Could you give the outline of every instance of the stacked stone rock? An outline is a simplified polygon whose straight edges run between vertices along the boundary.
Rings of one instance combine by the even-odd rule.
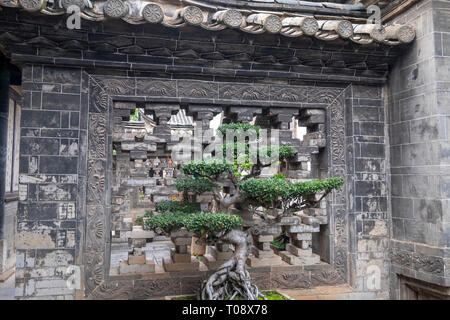
[[[192,238],[193,234],[184,230],[180,230],[172,233],[171,235],[171,239],[176,248],[171,250],[171,258],[167,257],[163,259],[164,268],[166,272],[175,272],[198,271],[199,269],[200,263],[191,256],[191,248]]]
[[[297,152],[296,157],[289,162],[290,166],[288,176],[288,178],[295,179],[307,179],[318,176],[318,156],[320,149],[326,146],[325,114],[325,110],[319,109],[304,109],[299,112],[299,124],[302,126],[307,127],[307,132],[304,136],[300,146],[296,146]],[[309,162],[311,163],[311,167],[307,167]]]
[[[128,253],[128,261],[120,261],[119,272],[121,274],[150,273],[155,272],[155,262],[151,259],[147,260],[145,251],[143,249],[146,245],[147,239],[151,239],[154,237],[154,233],[151,231],[144,231],[142,227],[138,226],[134,226],[132,230],[130,240],[129,238],[130,249]]]
[[[283,227],[289,236],[291,242],[286,245],[286,251],[282,251],[279,253],[283,261],[284,261],[292,265],[311,264],[315,264],[320,263],[320,256],[312,252],[312,233],[320,232],[320,224],[316,221],[309,220],[298,216],[293,216],[295,217],[283,218],[281,222],[284,226]]]
[[[233,249],[232,251],[231,245],[223,243],[218,243],[214,246],[208,246],[206,254],[204,257],[205,258],[204,262],[206,266],[207,266],[209,270],[216,270],[225,262],[231,258],[233,254]]]
[[[280,256],[276,255],[270,246],[270,242],[274,241],[274,235],[270,234],[265,234],[263,235],[258,235],[253,237],[253,245],[251,249],[253,256],[249,257],[247,262],[249,266],[253,267],[266,266],[278,265],[282,264],[282,260]]]

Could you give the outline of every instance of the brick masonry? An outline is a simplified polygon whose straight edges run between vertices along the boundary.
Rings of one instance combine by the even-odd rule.
[[[18,216],[16,295],[22,299],[125,298],[149,298],[161,293],[151,288],[159,288],[168,294],[188,293],[198,284],[198,279],[149,279],[108,277],[111,195],[108,191],[112,148],[111,130],[113,101],[120,100],[129,104],[162,102],[173,104],[215,106],[239,105],[244,107],[285,108],[315,108],[327,110],[328,151],[319,156],[319,164],[321,176],[341,176],[346,178],[345,189],[330,196],[328,208],[333,221],[321,230],[320,253],[329,266],[318,270],[278,270],[266,279],[263,270],[254,270],[256,282],[265,287],[306,287],[350,283],[361,296],[388,298],[390,280],[389,231],[396,230],[397,219],[391,218],[390,207],[394,205],[394,181],[392,185],[392,201],[389,201],[388,159],[396,145],[386,151],[385,116],[386,89],[381,88],[388,70],[379,70],[378,65],[391,65],[404,48],[388,49],[383,47],[363,48],[358,52],[341,44],[342,53],[335,47],[317,43],[289,42],[285,39],[269,35],[258,37],[227,31],[214,38],[209,33],[161,29],[160,37],[146,27],[117,24],[102,24],[86,22],[85,29],[72,33],[60,29],[56,31],[51,24],[59,17],[47,17],[48,21],[39,20],[25,13],[17,14],[6,8],[0,14],[3,29],[9,32],[22,28],[33,35],[39,27],[41,37],[35,39],[36,45],[8,44],[13,60],[22,65],[23,103],[20,168],[20,198]],[[85,270],[81,290],[77,292],[66,285],[69,275],[67,267],[74,264]],[[348,66],[362,58],[367,61],[368,70],[359,71]],[[52,47],[56,42],[60,45],[73,38],[78,41],[71,50]],[[243,50],[251,51],[235,60],[214,58],[222,51],[227,57],[236,55]],[[284,60],[302,59],[311,55],[315,60],[294,66]],[[392,134],[391,115],[388,120],[391,141],[400,137]],[[391,90],[397,93],[398,81],[392,80]],[[391,158],[391,172],[393,182],[395,169]],[[416,140],[422,131],[418,128],[413,135]],[[346,65],[341,69],[330,65]]]
[[[407,22],[416,26],[417,39],[410,49],[391,72],[388,88],[388,114],[389,140],[392,219],[392,230],[391,251],[392,259],[391,298],[401,298],[397,274],[448,287],[450,283],[450,249],[450,174],[449,140],[450,136],[449,89],[450,43],[449,32],[450,4],[445,1],[421,1],[406,13],[396,19],[400,22]]]

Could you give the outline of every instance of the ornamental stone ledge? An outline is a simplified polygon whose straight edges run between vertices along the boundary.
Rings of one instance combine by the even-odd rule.
[[[237,1],[230,2],[229,6],[222,6],[213,0],[193,1],[187,0],[182,3],[174,0],[161,0],[157,2],[151,2],[139,0],[109,0],[105,1],[85,0],[61,0],[57,1],[39,0],[0,0],[0,5],[7,7],[18,7],[30,12],[38,12],[49,15],[66,15],[69,7],[74,5],[80,8],[82,18],[93,21],[103,21],[107,19],[121,19],[131,24],[161,24],[168,27],[179,28],[189,25],[199,26],[207,30],[218,31],[228,28],[239,29],[244,32],[255,34],[269,33],[274,34],[280,34],[287,37],[298,37],[302,36],[313,37],[326,41],[332,41],[340,38],[364,45],[376,42],[391,46],[413,42],[415,35],[415,28],[409,25],[383,25],[359,23],[363,20],[347,15],[360,7],[353,5],[334,5],[335,15],[325,15],[305,13],[302,9],[305,5],[299,5],[297,10],[286,11],[279,8],[275,3],[265,6],[266,9],[253,10],[249,5],[236,6]],[[311,3],[311,7],[319,5],[323,6],[327,3]],[[309,2],[299,1],[304,4]],[[245,4],[247,1],[239,1]]]

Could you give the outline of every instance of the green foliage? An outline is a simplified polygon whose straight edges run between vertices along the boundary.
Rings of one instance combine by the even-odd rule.
[[[184,218],[184,225],[188,230],[193,232],[198,235],[206,234],[211,235],[222,231],[227,232],[239,227],[241,227],[243,222],[242,217],[235,215],[224,213],[217,213],[213,214],[209,213],[199,213],[195,214],[190,214]]]
[[[144,218],[142,215],[141,217],[137,217],[135,223],[135,224],[139,226],[143,226],[143,218]]]
[[[243,153],[248,154],[250,149],[248,143],[239,142],[235,142],[233,143],[227,143],[222,145],[222,148],[224,156],[226,156],[226,153],[228,149],[232,149],[233,151],[233,156],[236,158],[238,154],[238,150],[240,153],[242,149],[245,152]]]
[[[327,179],[307,181],[303,182],[298,182],[291,185],[289,192],[289,197],[292,198],[301,198],[301,197],[324,191],[330,192],[334,189],[340,189],[344,182],[344,178],[332,177]]]
[[[130,121],[139,121],[139,110],[140,109],[136,108],[134,114],[131,114],[130,117]]]
[[[267,301],[268,300],[289,300],[284,296],[275,291],[262,291]],[[241,296],[237,296],[233,299],[236,300],[244,300]],[[224,300],[229,300],[231,297],[231,293],[230,295]],[[261,297],[258,297],[258,300],[265,300]]]
[[[244,180],[239,182],[238,186],[243,193],[246,198],[252,201],[259,203],[270,203],[276,200],[280,197],[286,197],[290,184],[287,180],[283,179],[273,178],[261,179],[251,178],[253,179]]]
[[[161,229],[168,233],[178,230],[184,227],[188,230],[191,231],[200,236],[204,234],[212,235],[219,232],[227,232],[242,226],[243,221],[241,217],[237,215],[233,215],[225,213],[196,213],[188,214],[181,212],[167,212],[147,218],[144,220],[147,227],[152,230]]]
[[[276,248],[280,250],[281,251],[285,251],[286,249],[286,243],[284,243],[276,240],[269,243],[271,244],[271,245]]]
[[[159,213],[172,212],[177,212],[192,213],[200,211],[200,204],[181,201],[175,201],[168,200],[157,203],[155,206],[156,211],[161,212]]]
[[[176,179],[174,183],[176,188],[180,192],[184,191],[191,192],[198,194],[200,194],[206,192],[211,192],[216,186],[216,185],[206,178],[198,178],[188,177],[186,178]]]
[[[175,297],[170,300],[197,300],[197,297],[195,296],[182,296],[180,297]]]
[[[286,179],[286,174],[275,174],[273,177],[273,178],[282,179]]]
[[[245,123],[232,123],[230,124],[224,124],[220,126],[219,125],[218,131],[222,133],[223,137],[224,135],[225,137],[227,130],[232,130],[236,132],[236,133],[243,132],[254,129],[258,135],[260,128],[261,127]]]
[[[345,183],[343,178],[333,178],[292,183],[287,180],[278,178],[256,179],[255,178],[241,181],[237,184],[246,198],[254,202],[262,205],[269,204],[278,199],[286,200],[293,199],[291,200],[302,198],[306,196],[324,191],[330,191],[334,189],[338,189]]]
[[[187,214],[182,212],[167,212],[163,213],[144,219],[146,227],[152,230],[160,229],[167,233],[181,229],[184,225],[183,221]]]
[[[279,147],[279,157],[280,159],[284,158],[289,159],[289,158],[293,158],[297,152],[295,148],[291,146],[284,145]]]
[[[267,300],[289,300],[286,297],[282,295],[275,291],[266,291],[268,292],[263,292]],[[260,300],[264,300],[261,297],[257,299]]]
[[[270,146],[258,148],[256,151],[258,156],[261,158],[271,158],[272,152],[278,150],[278,156],[280,160],[284,158],[289,159],[294,157],[297,152],[294,147],[290,146],[282,145],[278,149]],[[222,149],[225,156],[227,149],[233,149],[233,155],[236,160],[238,155],[243,149],[248,161],[248,157],[250,150],[249,143],[235,142],[231,143],[223,144]]]
[[[192,161],[191,163],[182,165],[181,168],[184,174],[189,175],[196,177],[202,177],[213,178],[225,172],[234,170],[234,165],[223,160],[203,160],[199,161]]]

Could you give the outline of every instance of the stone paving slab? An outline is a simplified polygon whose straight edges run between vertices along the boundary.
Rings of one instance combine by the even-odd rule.
[[[0,282],[0,300],[15,300],[15,277],[11,275],[6,281],[2,282]]]

